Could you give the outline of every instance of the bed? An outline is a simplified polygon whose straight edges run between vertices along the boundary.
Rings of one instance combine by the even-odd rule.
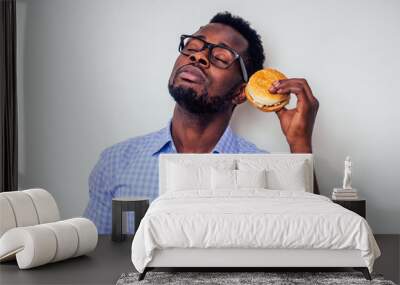
[[[159,197],[153,201],[138,228],[133,239],[131,255],[133,264],[140,274],[139,280],[143,279],[147,271],[157,268],[221,268],[233,268],[243,271],[252,268],[290,267],[350,267],[362,271],[366,279],[371,279],[370,274],[375,259],[381,255],[367,220],[335,203],[325,196],[313,194],[313,154],[159,154]]]

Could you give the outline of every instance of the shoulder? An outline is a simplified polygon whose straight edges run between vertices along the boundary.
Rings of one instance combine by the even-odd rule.
[[[269,151],[258,148],[255,144],[247,140],[241,136],[237,134],[236,135],[237,147],[238,153],[269,153]]]
[[[148,149],[152,147],[159,137],[160,133],[163,130],[159,130],[150,133],[129,138],[122,141],[116,143],[106,148],[101,152],[100,157],[101,160],[106,161],[118,167],[122,167],[128,163],[139,152],[144,152]]]

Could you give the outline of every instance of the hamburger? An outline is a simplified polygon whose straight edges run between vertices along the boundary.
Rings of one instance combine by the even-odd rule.
[[[269,92],[268,90],[274,81],[288,78],[283,74],[277,70],[271,68],[267,68],[258,71],[251,76],[246,86],[245,90],[245,94],[248,101],[255,107],[262,111],[267,112],[274,112],[278,111],[282,108],[289,103],[290,98],[290,94],[274,94]]]

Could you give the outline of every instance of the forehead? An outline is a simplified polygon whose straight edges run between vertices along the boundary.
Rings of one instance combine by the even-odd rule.
[[[217,23],[211,23],[204,26],[200,27],[200,29],[192,35],[201,35],[205,37],[204,39],[209,42],[215,44],[224,44],[236,50],[237,52],[242,53],[247,49],[248,43],[246,39],[238,32],[229,26],[223,24]]]

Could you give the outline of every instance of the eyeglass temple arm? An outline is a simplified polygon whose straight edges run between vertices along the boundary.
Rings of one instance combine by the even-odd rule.
[[[239,61],[241,68],[243,76],[244,81],[247,82],[248,80],[248,76],[246,68],[242,58],[240,57],[239,56]]]

